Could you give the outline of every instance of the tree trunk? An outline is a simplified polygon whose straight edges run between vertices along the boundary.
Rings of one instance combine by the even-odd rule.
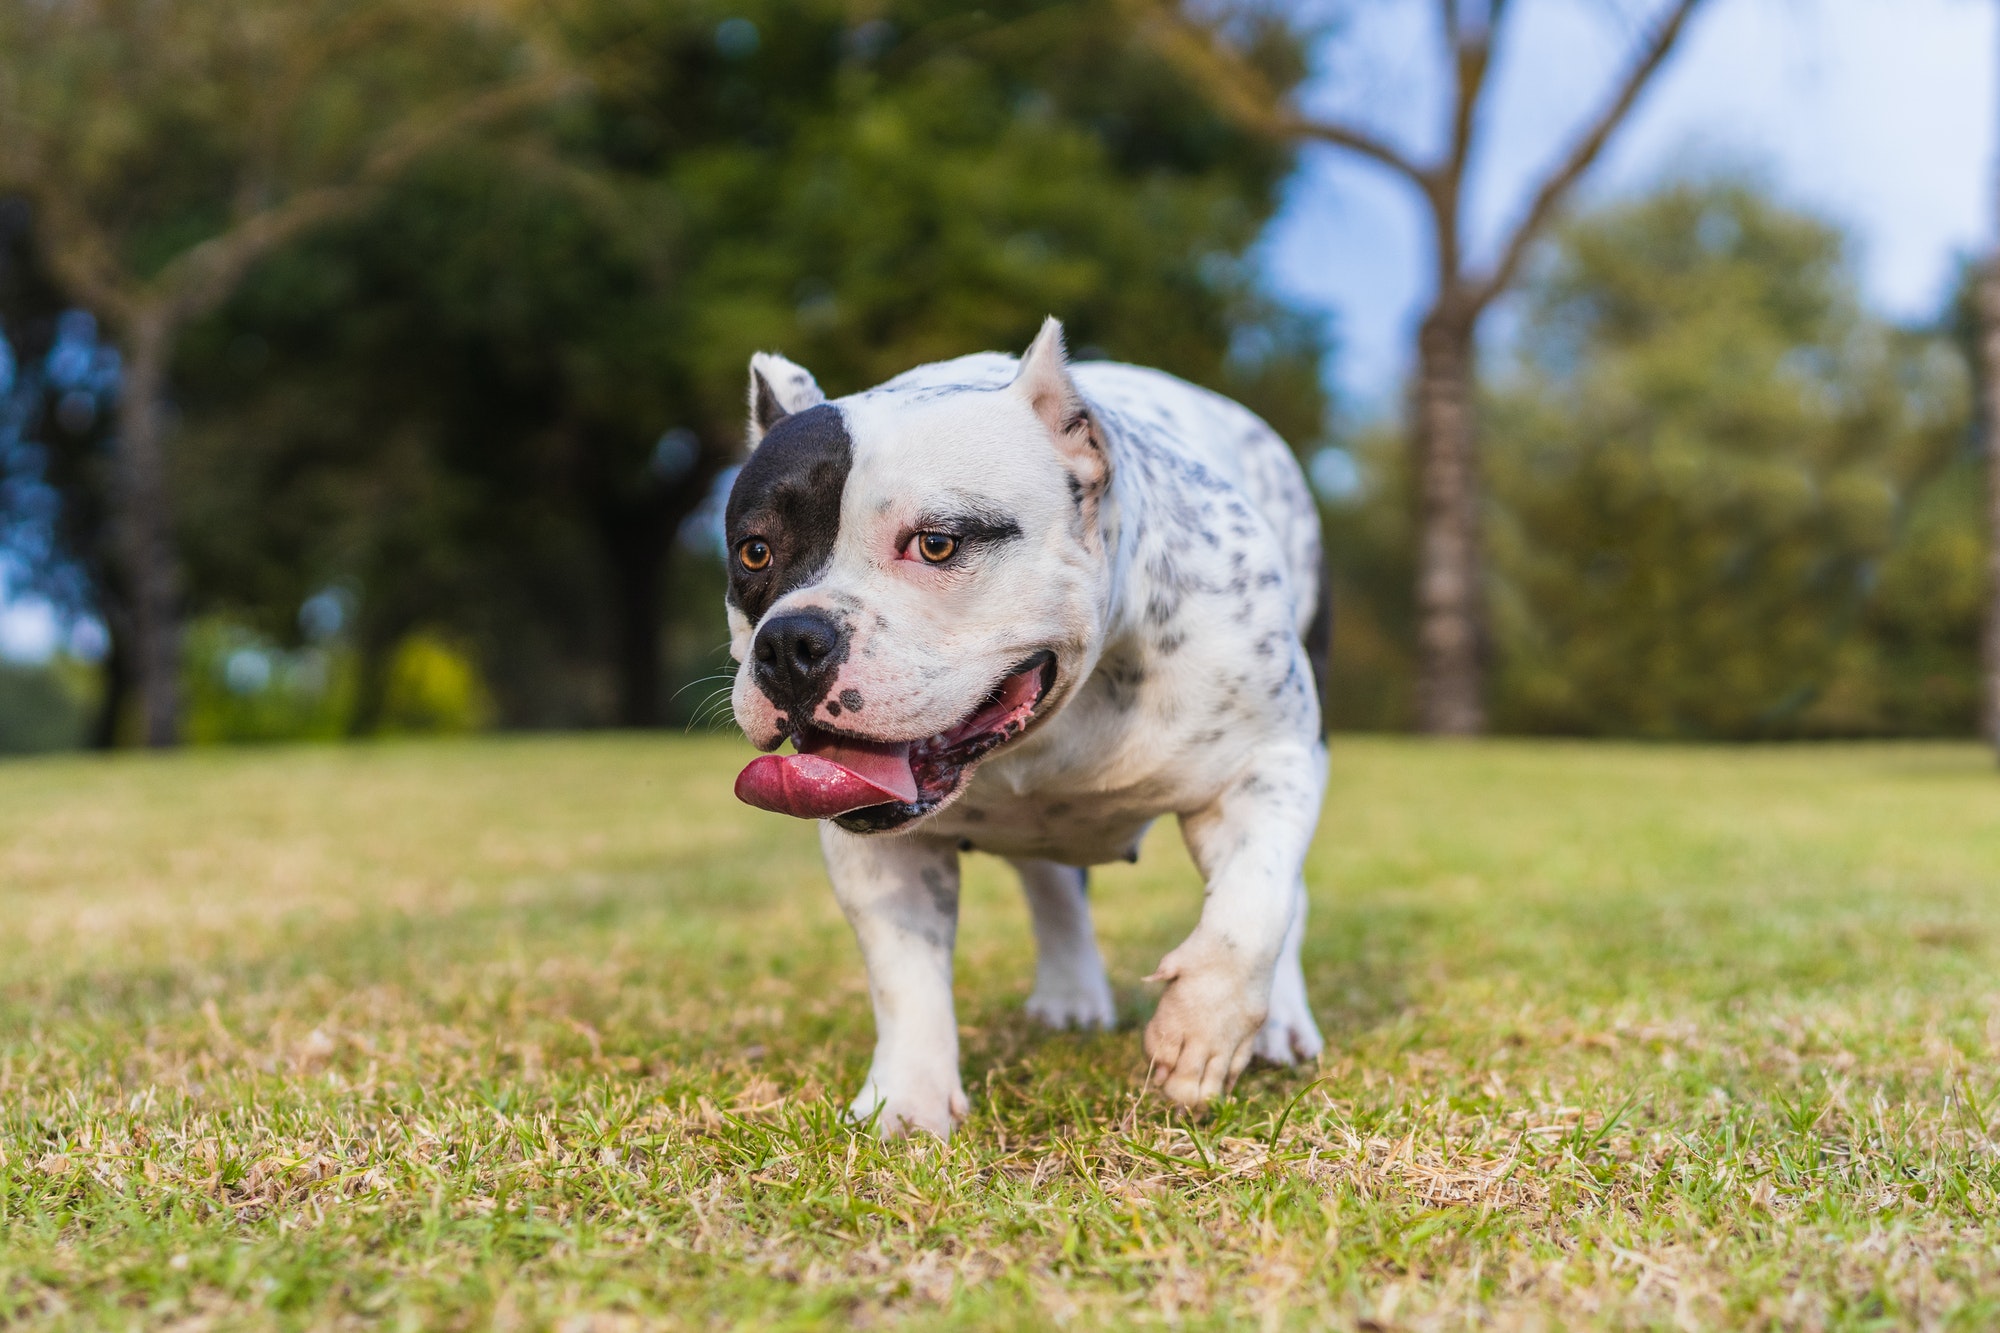
[[[1474,348],[1472,320],[1452,311],[1448,299],[1442,299],[1420,331],[1418,377],[1414,404],[1417,480],[1420,490],[1417,608],[1419,623],[1419,727],[1428,734],[1455,736],[1477,735],[1484,730],[1480,533],[1473,392]]]
[[[1982,639],[1982,730],[1986,740],[2000,750],[2000,252],[1989,261],[1979,283],[1980,347],[1984,441],[1987,464],[1989,542],[1986,614]]]
[[[119,728],[131,687],[129,631],[124,627],[123,609],[102,605],[109,643],[101,668],[102,693],[96,715],[92,723],[89,741],[90,748],[108,751],[117,747]]]
[[[662,678],[663,582],[666,548],[674,525],[667,523],[658,504],[647,504],[605,523],[613,582],[618,724],[623,727],[650,728],[662,724],[660,688]]]
[[[128,666],[139,697],[141,738],[148,747],[169,747],[179,740],[180,590],[164,452],[165,416],[164,392],[172,336],[168,319],[160,312],[146,311],[127,329],[117,423],[114,518],[129,597],[130,651]]]

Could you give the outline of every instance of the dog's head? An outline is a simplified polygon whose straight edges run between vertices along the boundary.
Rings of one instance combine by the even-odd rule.
[[[903,827],[940,809],[958,793],[979,760],[1028,733],[1054,713],[1091,667],[1109,578],[1098,512],[1109,481],[1109,461],[1098,429],[1069,375],[1058,322],[1050,318],[1009,379],[974,385],[881,389],[828,403],[810,374],[783,358],[760,353],[750,363],[750,455],[735,482],[726,509],[735,718],[753,743],[770,752],[791,738],[798,754],[756,759],[738,779],[737,793],[751,804],[869,832]]]

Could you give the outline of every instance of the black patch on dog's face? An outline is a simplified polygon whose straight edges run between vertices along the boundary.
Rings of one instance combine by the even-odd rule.
[[[727,599],[753,622],[759,620],[775,600],[814,577],[828,562],[838,533],[842,498],[852,463],[852,443],[839,410],[826,403],[777,419],[735,479],[726,507],[729,577]],[[759,572],[745,568],[740,557],[743,545],[754,537],[770,547],[771,562]]]

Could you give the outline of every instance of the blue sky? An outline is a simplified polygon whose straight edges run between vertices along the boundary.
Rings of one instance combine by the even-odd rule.
[[[2000,0],[1706,0],[1670,63],[1585,184],[1583,201],[1632,193],[1673,174],[1724,167],[1758,171],[1789,201],[1840,222],[1853,235],[1865,296],[1877,310],[1900,319],[1922,319],[1938,310],[1958,255],[1991,244]],[[1392,411],[1406,366],[1405,347],[1426,290],[1430,252],[1418,206],[1409,188],[1381,170],[1327,149],[1309,150],[1265,245],[1265,268],[1277,290],[1332,317],[1342,346],[1329,370],[1354,415]],[[1595,106],[1657,0],[1517,0],[1504,34],[1472,189],[1474,254],[1487,254],[1528,188]],[[1419,151],[1438,137],[1436,39],[1421,0],[1362,0],[1356,26],[1328,52],[1307,97],[1317,110],[1342,112]]]

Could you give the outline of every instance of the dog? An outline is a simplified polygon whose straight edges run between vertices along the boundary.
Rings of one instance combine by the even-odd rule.
[[[1199,923],[1148,979],[1166,984],[1144,1036],[1153,1081],[1174,1104],[1197,1109],[1227,1091],[1253,1055],[1284,1065],[1321,1053],[1299,959],[1307,903],[1301,868],[1321,810],[1326,770],[1313,632],[1323,604],[1319,518],[1296,459],[1274,431],[1241,405],[1158,371],[1109,362],[1068,363],[1060,323],[1050,317],[1020,359],[989,352],[919,367],[867,391],[829,402],[807,370],[765,352],[750,360],[749,451],[725,507],[734,718],[761,754],[739,774],[735,794],[760,808],[817,820],[832,887],[863,952],[878,1033],[870,1070],[850,1110],[888,1136],[922,1129],[946,1138],[966,1115],[952,987],[961,852],[995,853],[1014,865],[1032,914],[1038,957],[1029,1013],[1052,1028],[1111,1028],[1117,1015],[1091,922],[1085,867],[1135,857],[1151,822],[1172,813],[1207,887]]]

